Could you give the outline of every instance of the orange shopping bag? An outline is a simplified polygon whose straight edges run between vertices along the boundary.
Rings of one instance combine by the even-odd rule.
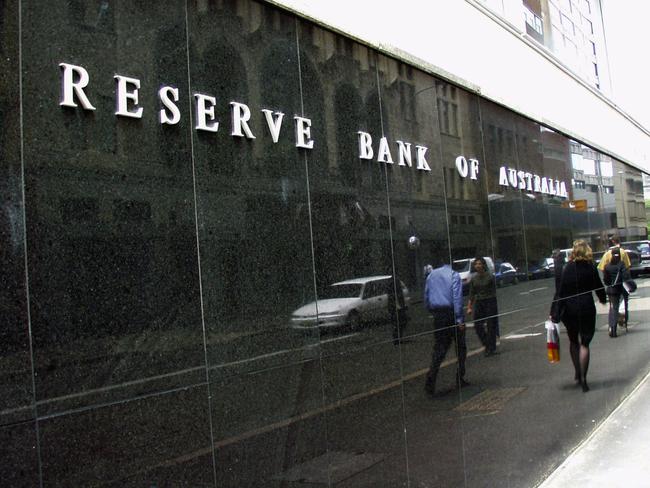
[[[547,333],[547,356],[550,363],[556,363],[560,361],[560,354],[559,331],[559,325],[551,320],[546,320],[545,326]]]

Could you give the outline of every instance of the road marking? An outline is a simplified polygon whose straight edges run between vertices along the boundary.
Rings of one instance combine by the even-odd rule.
[[[549,288],[547,287],[541,287],[539,288],[531,289],[531,290],[523,292],[520,292],[520,295],[527,295],[535,292],[545,290]]]
[[[311,344],[307,347],[314,347],[319,346],[323,344],[333,342],[360,335],[360,333],[356,332],[358,333],[353,333],[326,340],[320,340],[319,342],[312,344]]]
[[[529,333],[525,334],[511,334],[503,338],[506,339],[520,339],[525,338],[539,336],[543,334],[541,333]]]

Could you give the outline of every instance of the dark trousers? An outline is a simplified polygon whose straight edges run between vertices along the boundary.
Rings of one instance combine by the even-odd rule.
[[[464,379],[465,371],[465,363],[467,352],[465,337],[465,331],[460,329],[455,323],[455,316],[452,308],[440,308],[431,311],[434,319],[434,345],[431,365],[427,377],[426,383],[427,389],[434,390],[437,376],[440,366],[446,355],[453,340],[455,341],[458,362],[457,373],[459,379]]]
[[[628,309],[628,301],[629,295],[626,292],[618,293],[607,294],[610,302],[609,317],[609,328],[616,332],[617,328],[618,316],[618,310],[622,300],[624,304],[624,315],[625,325],[627,326],[629,314]]]
[[[476,301],[474,308],[474,328],[482,344],[484,345],[487,352],[494,352],[496,349],[496,339],[498,327],[498,316],[497,299],[494,297]]]

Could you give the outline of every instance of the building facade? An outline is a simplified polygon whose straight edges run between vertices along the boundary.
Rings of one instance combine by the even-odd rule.
[[[584,126],[565,131],[567,119],[554,126],[479,94],[463,81],[431,71],[419,62],[350,37],[288,5],[250,0],[125,2],[121,1],[4,2],[1,8],[0,137],[3,194],[1,240],[4,275],[0,399],[0,476],[6,486],[216,487],[387,486],[533,486],[595,426],[582,417],[604,418],[647,369],[648,321],[641,312],[632,314],[639,334],[624,353],[604,351],[591,368],[597,385],[588,405],[562,385],[570,371],[546,364],[544,326],[555,289],[550,270],[543,267],[554,248],[570,248],[575,239],[586,239],[595,251],[604,251],[615,233],[630,241],[647,238],[643,193],[644,143],[627,153]],[[456,390],[452,349],[440,374],[441,399],[430,399],[422,389],[433,340],[432,320],[422,302],[425,265],[445,261],[459,268],[475,256],[490,256],[497,267],[509,263],[516,274],[498,290],[501,357],[485,358],[473,331],[468,327],[468,389]],[[350,287],[335,308],[325,312],[327,300],[342,281]],[[395,311],[404,292],[409,321],[400,329]],[[549,432],[560,409],[562,422],[580,427]],[[639,140],[638,128],[630,121],[629,138]],[[535,16],[536,3],[523,2]]]

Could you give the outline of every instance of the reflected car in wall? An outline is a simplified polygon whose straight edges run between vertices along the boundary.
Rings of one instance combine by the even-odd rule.
[[[635,252],[639,254],[639,263],[635,265],[633,262],[631,270],[637,275],[650,272],[650,240],[641,240],[639,241],[630,241],[621,243],[621,245],[628,253]]]
[[[517,270],[510,263],[504,262],[496,265],[495,277],[497,288],[508,284],[517,284],[519,281]]]
[[[538,279],[549,278],[554,275],[554,270],[555,266],[553,258],[544,258],[539,261],[533,263],[529,266],[528,271],[529,279],[533,280]]]
[[[393,278],[389,275],[383,275],[351,279],[331,284],[321,291],[321,295],[318,300],[308,303],[295,310],[291,316],[290,327],[296,329],[308,329],[316,327],[327,329],[348,328],[352,330],[358,330],[365,324],[388,321],[390,317],[388,309],[388,292],[393,288]],[[405,306],[408,307],[408,290],[404,283],[399,281],[404,297]]]

